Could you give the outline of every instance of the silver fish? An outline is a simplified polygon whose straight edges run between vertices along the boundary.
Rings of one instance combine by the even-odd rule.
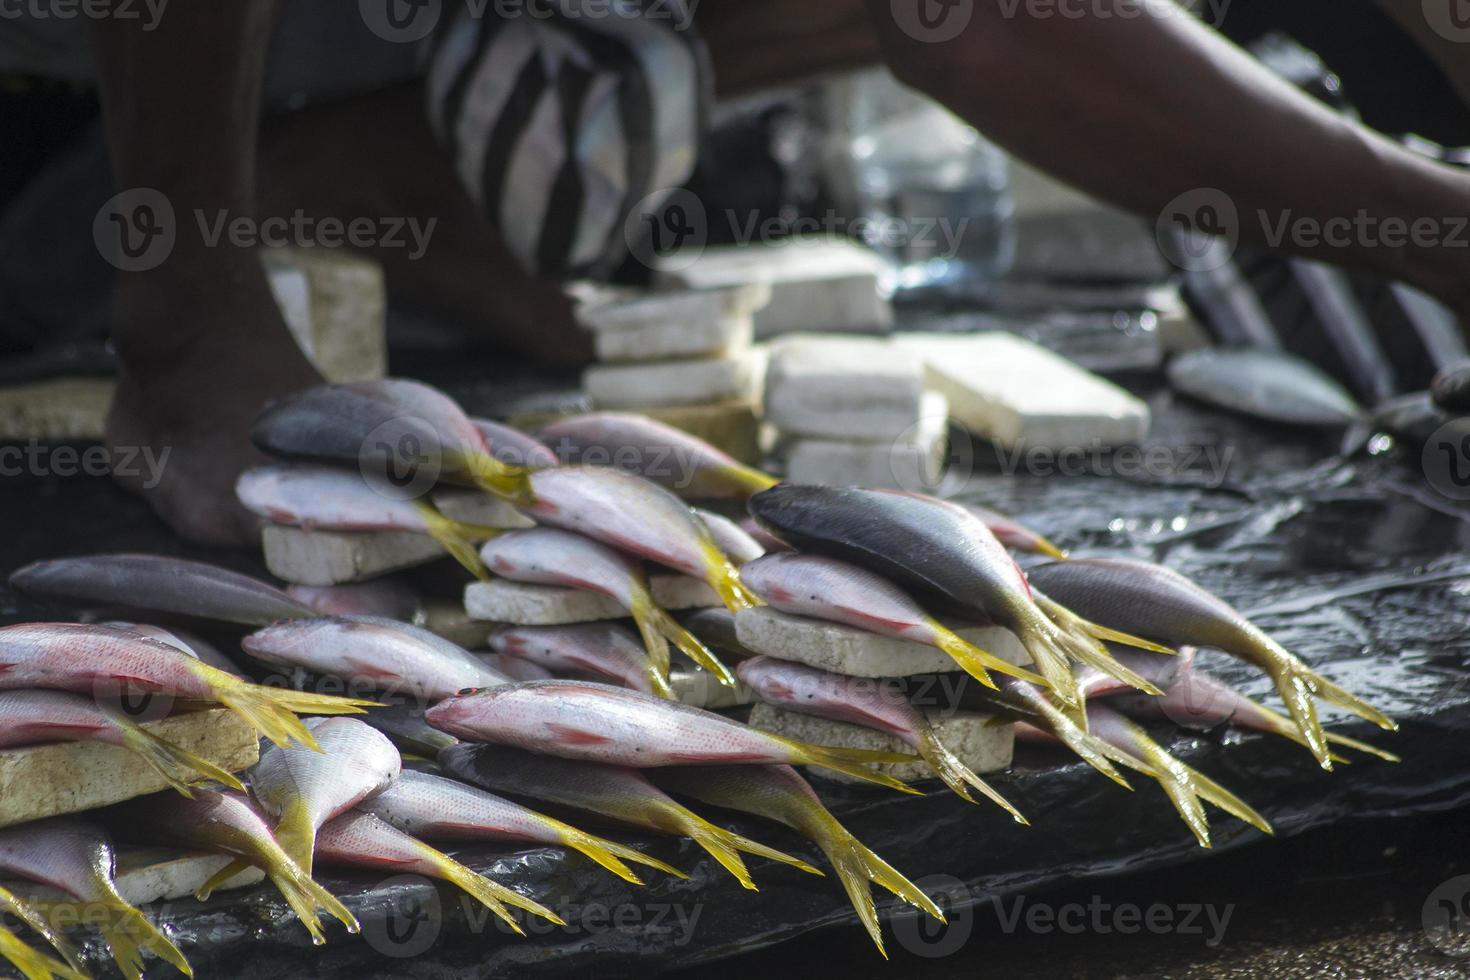
[[[765,554],[766,549],[740,526],[728,518],[711,511],[695,508],[695,513],[704,523],[719,548],[736,566],[740,566]]]
[[[502,674],[513,681],[545,680],[552,679],[557,676],[554,672],[528,659],[503,653],[487,652],[476,652],[475,656],[492,669]]]
[[[487,443],[493,456],[502,463],[527,469],[540,469],[558,465],[559,461],[550,448],[535,438],[505,424],[482,418],[470,418],[472,423]]]
[[[1280,352],[1257,349],[1203,349],[1175,356],[1167,368],[1168,381],[1176,390],[1209,404],[1270,421],[1303,426],[1338,426],[1350,424],[1362,414],[1359,406],[1343,387],[1309,362]]]
[[[323,587],[295,585],[289,586],[286,591],[293,598],[311,608],[316,615],[326,617],[357,615],[375,616],[420,625],[424,613],[422,600],[412,588],[397,580],[389,578],[366,582]]]
[[[775,478],[745,465],[710,444],[686,432],[644,416],[630,413],[599,412],[561,419],[542,428],[538,437],[553,449],[565,464],[612,466],[638,474],[693,499],[744,499],[775,484]]]
[[[967,512],[982,521],[1003,545],[1016,550],[1044,555],[1057,559],[1066,558],[1065,554],[1042,535],[998,511],[975,504],[952,500],[911,491],[885,489],[881,492],[896,493],[946,505]]]
[[[509,627],[495,632],[490,638],[490,647],[497,652],[529,660],[551,671],[553,675],[585,674],[607,679],[625,687],[663,697],[674,697],[667,680],[632,633],[616,623],[599,622],[557,626],[533,627]]]
[[[767,703],[790,711],[866,727],[895,737],[918,752],[936,776],[967,802],[976,802],[968,790],[971,786],[1011,814],[1018,823],[1029,823],[1010,802],[966,766],[941,741],[925,716],[907,700],[894,682],[844,676],[769,657],[759,657],[739,664],[736,674]]]
[[[159,555],[121,553],[42,561],[25,566],[12,573],[8,582],[14,590],[30,596],[79,604],[107,605],[254,626],[286,619],[312,616],[311,610],[273,586],[254,578],[207,564]]]
[[[505,744],[574,759],[633,767],[741,763],[779,763],[819,765],[905,792],[915,792],[899,780],[864,765],[908,761],[914,757],[903,754],[818,746],[767,733],[711,712],[638,692],[596,683],[559,680],[521,683],[468,694],[439,702],[425,714],[431,725],[463,739]]]

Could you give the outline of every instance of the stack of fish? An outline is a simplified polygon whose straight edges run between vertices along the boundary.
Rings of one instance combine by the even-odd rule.
[[[318,943],[328,935],[320,911],[355,929],[353,912],[311,880],[316,862],[412,870],[455,883],[514,925],[512,908],[558,922],[544,900],[517,894],[435,850],[437,841],[510,839],[563,845],[631,882],[630,862],[677,876],[684,871],[495,795],[548,802],[645,830],[690,837],[748,889],[756,886],[742,853],[820,875],[814,864],[723,828],[674,798],[763,816],[806,835],[828,860],[874,942],[883,949],[871,882],[939,919],[935,903],[843,829],[795,767],[837,773],[896,791],[917,792],[879,767],[922,762],[962,798],[978,792],[1024,823],[1023,809],[962,762],[892,684],[861,686],[842,674],[743,653],[706,613],[683,626],[656,602],[648,583],[649,566],[701,580],[739,624],[768,603],[784,614],[822,619],[937,649],[970,679],[976,702],[1029,737],[1053,741],[1125,786],[1120,766],[1157,780],[1203,846],[1209,844],[1203,801],[1269,832],[1267,821],[1229,791],[1173,757],[1133,719],[1159,717],[1207,726],[1227,720],[1299,741],[1328,769],[1348,749],[1392,756],[1322,729],[1314,702],[1320,698],[1391,729],[1391,720],[1319,675],[1217,598],[1167,568],[1116,559],[1065,559],[1040,536],[998,515],[911,493],[779,484],[684,436],[631,416],[588,416],[562,422],[542,439],[606,447],[620,468],[567,465],[528,469],[497,460],[496,447],[441,395],[400,381],[377,387],[321,386],[271,409],[257,429],[257,441],[279,454],[331,465],[349,462],[388,413],[435,420],[413,431],[438,468],[421,491],[442,479],[480,487],[514,504],[536,526],[492,534],[477,554],[458,534],[440,536],[476,572],[600,593],[632,621],[503,630],[492,653],[475,653],[391,615],[411,608],[390,592],[316,590],[309,606],[263,583],[184,561],[112,555],[41,563],[13,574],[13,588],[49,599],[250,626],[239,647],[256,663],[288,669],[300,688],[316,677],[352,699],[258,685],[195,659],[148,628],[32,623],[0,630],[0,690],[82,693],[118,683],[235,710],[273,743],[243,781],[170,754],[177,791],[135,801],[95,820],[59,819],[0,833],[0,873],[40,881],[111,910],[100,927],[125,975],[137,977],[144,948],[186,970],[182,955],[117,894],[105,825],[231,857],[200,895],[250,865],[261,869]],[[726,684],[738,674],[775,705],[882,731],[918,753],[814,744],[670,699],[671,646]],[[9,892],[0,895],[62,959],[40,953],[18,933],[0,932],[0,953],[33,976],[75,976],[83,968],[60,937]],[[1218,649],[1265,670],[1284,699],[1287,716],[1249,701],[1193,666],[1195,647]],[[72,737],[85,726],[52,723],[59,707],[38,696],[0,724],[23,741]],[[982,621],[1007,632],[1025,653],[1020,665],[965,640],[946,624]],[[745,502],[754,521],[743,529],[692,509],[677,493]],[[1005,545],[1059,558],[1024,575]],[[427,771],[406,771],[400,751],[411,753]],[[682,459],[679,473],[655,462]],[[431,506],[412,504],[433,525]]]

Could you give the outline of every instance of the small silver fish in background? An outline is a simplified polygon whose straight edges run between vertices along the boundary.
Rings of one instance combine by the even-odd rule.
[[[1176,356],[1167,367],[1167,378],[1175,390],[1209,404],[1268,421],[1301,426],[1335,427],[1349,425],[1361,416],[1361,408],[1343,387],[1311,363],[1278,351],[1255,349],[1203,349]]]
[[[131,826],[148,835],[185,848],[225,854],[264,871],[318,946],[326,943],[318,908],[341,921],[353,935],[361,930],[356,917],[290,858],[276,840],[265,818],[246,797],[234,793],[205,791],[188,800],[174,795],[147,797],[124,804],[123,811]],[[206,901],[211,889],[227,878],[217,874],[197,892],[196,899]]]
[[[412,587],[391,577],[367,582],[330,586],[313,586],[291,585],[286,590],[291,597],[311,608],[317,616],[375,616],[420,625],[424,612],[422,600]]]
[[[240,647],[252,657],[278,665],[303,668],[390,694],[406,694],[424,701],[436,701],[468,688],[486,688],[511,682],[468,651],[420,627],[375,617],[341,617],[321,619],[296,620],[267,627],[243,638]]]
[[[517,841],[550,844],[572,848],[628,882],[643,884],[624,862],[643,864],[682,879],[688,877],[675,868],[636,850],[596,836],[474,786],[437,775],[407,770],[381,794],[360,804],[359,809],[370,813],[413,837],[425,840],[464,841]]]
[[[611,466],[643,476],[691,499],[744,499],[777,483],[776,478],[743,464],[716,447],[688,433],[640,414],[599,412],[565,418],[547,425],[537,434],[566,464]]]
[[[576,588],[609,596],[629,611],[638,627],[651,662],[666,686],[670,660],[668,644],[671,640],[680,650],[727,685],[734,685],[734,675],[696,638],[654,602],[642,564],[611,547],[571,531],[541,527],[508,532],[486,543],[480,554],[490,571],[513,581]]]
[[[401,751],[422,757],[431,761],[444,749],[459,744],[459,740],[430,726],[424,716],[425,710],[423,706],[409,702],[405,702],[372,709],[362,716],[363,721],[389,737]]]
[[[310,609],[277,588],[252,577],[207,564],[159,555],[119,553],[40,561],[23,567],[10,574],[9,585],[16,591],[29,596],[80,605],[85,604],[125,608],[257,627],[285,619],[312,616]]]
[[[193,970],[180,950],[136,908],[122,899],[115,886],[116,860],[110,838],[99,828],[78,818],[60,817],[0,829],[0,872],[57,888],[85,904],[89,913],[85,920],[100,931],[122,975],[130,980],[142,980],[142,951],[146,950],[169,963],[190,977]]]
[[[612,469],[580,466],[567,466],[531,473],[530,482],[536,501],[522,510],[541,524],[576,532],[614,547],[706,581],[733,612],[760,604],[741,584],[737,568],[716,543],[709,529],[687,504],[666,489],[639,476]]]
[[[740,855],[744,852],[787,864],[812,874],[822,873],[803,861],[722,828],[674,801],[635,769],[544,756],[505,746],[464,744],[445,751],[441,757],[445,770],[479,787],[586,811],[603,818],[666,834],[690,838],[749,890],[758,891]]]
[[[235,776],[202,758],[148,731],[120,714],[105,710],[93,699],[61,691],[23,690],[0,692],[0,749],[62,741],[92,741],[124,747],[144,760],[178,792],[186,796],[191,795],[191,784],[203,781],[217,781],[243,792],[244,787]]]
[[[487,576],[478,556],[477,543],[497,535],[501,529],[457,521],[443,515],[426,498],[398,499],[379,492],[357,472],[312,464],[270,464],[247,469],[236,482],[236,496],[246,509],[272,523],[312,530],[359,531],[405,531],[427,535],[440,544],[451,556],[479,579]]]
[[[859,566],[838,559],[799,553],[776,553],[749,563],[742,571],[742,579],[750,589],[777,611],[839,623],[889,637],[936,647],[951,656],[960,667],[983,684],[994,687],[987,668],[1045,685],[1045,679],[975,646],[928,614],[914,599],[893,583]]]
[[[273,403],[258,416],[251,430],[252,442],[265,453],[285,459],[324,461],[355,468],[371,464],[387,466],[397,478],[453,481],[477,487],[517,504],[530,499],[525,470],[496,460],[484,436],[452,399],[427,385],[402,379],[386,379],[314,386]]]
[[[862,924],[886,959],[877,912],[870,891],[869,881],[879,884],[906,902],[943,923],[945,915],[923,891],[881,859],[846,830],[823,805],[808,783],[790,766],[727,766],[659,771],[659,784],[672,792],[716,806],[753,814],[785,824],[815,842],[832,864]]]
[[[695,508],[695,513],[705,524],[718,547],[738,567],[765,554],[766,550],[764,546],[735,522],[724,516],[711,511]]]
[[[1089,733],[1103,746],[1110,759],[1157,780],[1201,846],[1208,849],[1211,845],[1208,821],[1201,801],[1207,801],[1267,834],[1273,834],[1271,826],[1259,813],[1216,782],[1180,761],[1150,737],[1139,726],[1102,701],[1087,704]],[[1034,738],[1036,729],[1027,722],[1017,725],[1017,737]]]
[[[873,729],[895,737],[918,752],[936,776],[965,801],[975,802],[969,788],[973,787],[1013,816],[1019,824],[1029,823],[1012,804],[966,766],[940,740],[927,719],[891,681],[848,677],[769,657],[759,657],[739,664],[736,674],[767,703],[787,710]]]
[[[474,655],[493,670],[516,682],[522,681],[554,679],[557,675],[552,671],[528,659],[503,653],[476,651]]]
[[[532,436],[502,423],[482,418],[471,418],[471,422],[480,433],[489,447],[493,457],[505,464],[531,470],[559,465],[559,461],[550,448]]]
[[[738,521],[738,526],[754,540],[768,553],[794,551],[792,547],[763,526],[754,517],[746,515]]]
[[[425,714],[431,725],[465,740],[494,742],[567,758],[632,767],[742,763],[818,765],[907,793],[916,792],[899,780],[865,765],[912,761],[913,755],[820,746],[768,733],[708,711],[634,691],[597,683],[558,680],[530,682],[466,694],[439,702]]]
[[[667,698],[675,696],[668,683],[637,638],[627,629],[615,623],[596,622],[569,625],[536,627],[522,626],[507,627],[492,634],[489,641],[491,649],[499,653],[529,660],[556,675],[585,674],[607,679],[624,687]]]
[[[5,926],[0,925],[0,961],[10,962],[28,980],[50,980],[55,977],[65,980],[89,980],[79,954],[61,935],[51,928],[41,913],[4,888],[0,886],[0,914],[13,916],[63,956],[67,962],[63,963],[30,947]]]
[[[325,863],[390,871],[396,874],[415,873],[450,882],[486,906],[520,936],[524,931],[507,909],[507,905],[523,909],[560,926],[567,924],[548,908],[480,874],[443,853],[397,829],[369,813],[350,811],[327,823],[319,832],[317,845],[319,858]]]
[[[311,726],[321,751],[293,748],[269,747],[250,774],[252,795],[267,813],[277,818],[274,834],[281,847],[307,874],[311,875],[316,834],[323,824],[387,789],[402,771],[400,754],[384,734],[354,718],[325,719]]]
[[[1318,718],[1314,698],[1320,698],[1391,731],[1398,727],[1386,715],[1311,669],[1228,604],[1174,570],[1151,563],[1127,559],[1072,559],[1031,569],[1032,583],[1086,617],[1114,628],[1154,637],[1172,645],[1217,648],[1268,673],[1308,746],[1323,768],[1331,770],[1330,748]]]

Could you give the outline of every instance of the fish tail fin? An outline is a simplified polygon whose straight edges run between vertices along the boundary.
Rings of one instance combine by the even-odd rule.
[[[642,885],[643,881],[607,846],[609,842],[570,827],[561,828],[560,839],[563,844],[575,850],[622,879],[636,885]]]
[[[1237,717],[1237,723],[1245,723],[1252,727],[1280,736],[1307,748],[1312,748],[1306,738],[1291,720],[1272,709],[1242,695],[1241,698],[1249,703],[1251,711],[1248,721]],[[1397,755],[1362,741],[1323,730],[1327,743],[1361,752],[1389,762],[1397,763],[1403,761]],[[1345,764],[1350,761],[1333,754],[1330,761]]]
[[[1130,735],[1148,769],[1144,770],[1158,781],[1185,822],[1196,837],[1201,847],[1211,847],[1208,822],[1201,800],[1207,801],[1268,834],[1273,832],[1268,822],[1258,813],[1229,791],[1176,758],[1130,721],[1128,727]]]
[[[970,675],[986,686],[995,690],[996,686],[989,676],[987,668],[1036,684],[1047,685],[1046,680],[1037,674],[1012,664],[971,643],[938,622],[931,620],[930,624],[934,632],[936,645]]]
[[[654,602],[646,588],[637,588],[634,593],[630,610],[640,633],[648,656],[650,672],[661,677],[667,686],[670,666],[669,642],[660,627],[661,621],[658,615],[662,610]]]
[[[124,903],[104,905],[101,910],[102,919],[98,927],[120,971],[131,980],[142,980],[142,951],[146,950],[171,964],[187,976],[193,977],[193,970],[181,951],[137,909]]]
[[[289,747],[293,741],[314,750],[320,749],[310,732],[292,710],[282,705],[279,690],[232,678],[230,685],[220,684],[214,691],[217,700],[249,723],[262,735],[280,747]]]
[[[284,807],[279,821],[274,830],[276,840],[289,857],[308,878],[312,873],[317,828],[310,811],[302,798],[298,797],[293,799]]]
[[[479,553],[478,543],[498,535],[501,530],[457,521],[445,516],[426,500],[415,500],[415,507],[424,521],[428,535],[441,545],[451,556],[480,581],[487,581],[491,576]]]
[[[1266,667],[1302,739],[1302,743],[1310,750],[1322,768],[1330,771],[1333,767],[1330,750],[1318,717],[1314,700],[1315,688],[1312,682],[1313,673],[1289,654],[1282,657],[1274,657],[1266,661]]]
[[[1373,756],[1387,762],[1398,763],[1402,761],[1401,757],[1388,751],[1380,749],[1372,744],[1348,737],[1336,734],[1329,731],[1326,735],[1327,741],[1331,744],[1340,746]]]
[[[725,831],[726,840],[730,845],[741,851],[791,866],[812,875],[823,876],[822,872],[811,864],[777,849],[768,846],[741,835]]]
[[[300,870],[293,865],[279,870],[267,869],[267,876],[308,931],[315,946],[325,945],[325,938],[317,908],[316,894],[305,883],[309,881]]]
[[[195,893],[196,900],[203,902],[207,901],[213,892],[238,875],[244,872],[253,866],[250,862],[243,859],[237,859],[229,862],[203,883]]]
[[[1397,731],[1399,725],[1386,715],[1362,699],[1313,672],[1312,681],[1319,697],[1338,707],[1345,709],[1387,731]]]
[[[975,802],[967,787],[973,787],[1010,814],[1015,821],[1023,825],[1029,825],[1029,821],[1006,799],[971,770],[942,743],[932,727],[926,726],[920,731],[918,752],[936,775],[958,795],[969,802]]]
[[[319,715],[357,715],[366,713],[366,709],[387,706],[380,702],[317,694],[284,688],[269,688],[275,692],[274,699],[279,706],[295,713]]]
[[[1085,730],[1086,724],[1082,697],[1071,669],[1065,646],[1064,634],[1048,619],[1032,628],[1022,630],[1019,638],[1032,659],[1032,664],[1040,673],[1045,680],[1045,684],[1063,705],[1067,709],[1075,714],[1077,724]]]
[[[245,787],[235,775],[125,719],[112,718],[120,731],[125,746],[148,762],[168,783],[171,787],[186,797],[192,797],[190,784],[202,781],[216,781],[239,792],[245,792]]]
[[[707,529],[702,528],[701,551],[704,557],[705,579],[730,611],[736,612],[766,604],[741,582],[737,568],[716,544]]]
[[[68,980],[82,980],[87,976],[72,967],[36,950],[29,946],[13,933],[0,925],[0,961],[10,962],[28,980],[51,980],[56,977]]]
[[[734,686],[736,682],[734,674],[696,637],[682,626],[666,611],[655,606],[651,613],[656,628],[682,652],[702,668],[714,675],[721,684],[727,686]],[[665,687],[668,679],[665,675]]]
[[[736,482],[751,495],[771,488],[779,482],[777,478],[761,470],[746,465],[737,465],[723,468],[725,473]]]
[[[661,861],[633,848],[604,839],[594,838],[607,851],[624,861],[649,867],[684,881],[688,879],[688,875],[677,868],[665,862]]]
[[[753,891],[758,891],[738,850],[728,838],[733,835],[691,813],[679,820],[681,832],[693,840],[737,879],[744,888]]]
[[[1065,552],[1044,537],[1033,532],[1032,549],[1037,553],[1055,560],[1065,560],[1069,557]]]
[[[1089,621],[1047,596],[1034,594],[1035,603],[1054,623],[1066,633],[1095,647],[1098,641],[1112,642],[1146,651],[1168,655],[1178,654],[1175,649]]]
[[[1077,724],[1070,716],[1047,701],[1045,697],[1038,697],[1032,704],[1047,723],[1048,730],[1067,747],[1095,769],[1124,788],[1132,790],[1131,786],[1110,760],[1110,747]]]
[[[486,906],[521,936],[524,932],[505,906],[516,907],[546,919],[559,926],[564,926],[566,922],[548,908],[494,881],[427,845],[422,845],[418,850],[421,856],[433,866],[435,874],[458,887]]]
[[[461,465],[477,487],[492,495],[521,506],[529,504],[535,500],[530,480],[530,471],[522,467],[504,463],[487,453],[450,454],[446,462]]]
[[[1101,643],[1089,636],[1074,638],[1076,642],[1069,644],[1069,649],[1076,660],[1142,692],[1154,696],[1162,696],[1163,692],[1155,685],[1113,657]]]
[[[8,912],[48,943],[70,966],[75,974],[82,976],[87,974],[85,965],[77,949],[48,922],[40,912],[0,886],[0,912]],[[0,957],[4,957],[4,952],[0,949]]]
[[[907,754],[871,750],[840,748],[821,746],[767,733],[769,737],[792,749],[794,764],[818,766],[914,795],[921,795],[918,791],[892,776],[870,768],[868,764],[887,764],[912,762],[915,757]]]

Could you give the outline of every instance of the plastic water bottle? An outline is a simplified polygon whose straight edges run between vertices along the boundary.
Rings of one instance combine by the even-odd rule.
[[[984,297],[992,283],[1009,269],[1015,254],[1014,212],[1009,187],[1009,166],[1006,154],[937,103],[900,85],[887,72],[866,74],[854,88],[850,120],[850,157],[862,239],[890,261],[892,290],[968,298]]]

